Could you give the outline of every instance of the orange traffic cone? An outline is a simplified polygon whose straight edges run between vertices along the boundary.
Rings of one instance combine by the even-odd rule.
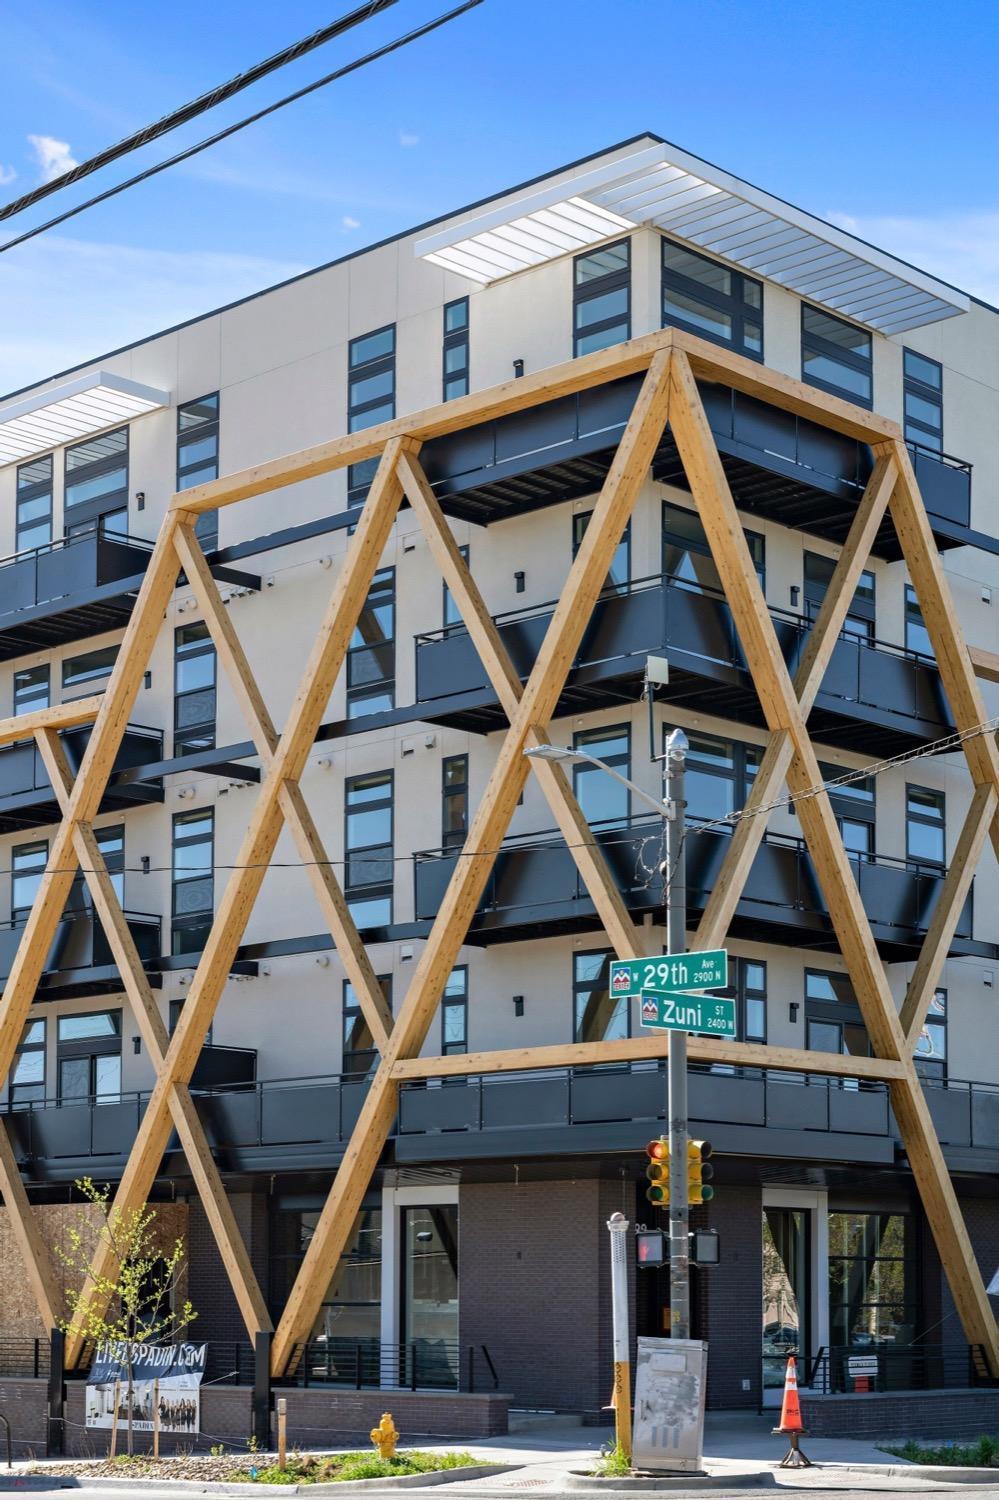
[[[798,1445],[799,1436],[805,1432],[802,1421],[797,1380],[796,1359],[790,1355],[787,1364],[780,1422],[778,1427],[773,1429],[774,1433],[787,1433],[790,1438],[790,1447],[786,1455],[780,1462],[780,1467],[808,1467],[813,1465]]]

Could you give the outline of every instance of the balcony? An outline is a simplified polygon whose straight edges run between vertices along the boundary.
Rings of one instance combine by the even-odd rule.
[[[487,945],[599,929],[599,921],[571,854],[558,832],[547,832],[507,840],[495,862],[467,941]],[[770,834],[757,852],[732,924],[732,935],[820,950],[838,951],[838,945],[809,855],[802,841]],[[878,856],[853,865],[878,948],[889,962],[916,960],[942,885],[940,872],[909,868],[904,861]],[[662,921],[661,822],[643,818],[596,835],[630,911],[636,915],[654,914]],[[687,843],[687,896],[692,921],[700,914],[715,883],[728,845],[728,835],[719,829],[700,831],[690,828]],[[415,854],[415,914],[418,922],[433,921],[460,852],[451,848]],[[973,939],[970,895],[951,946],[951,954],[999,957],[999,946]]]
[[[483,525],[592,493],[602,482],[641,385],[641,377],[630,377],[431,440],[420,451],[427,476],[446,512]],[[703,383],[699,387],[736,504],[743,510],[842,544],[871,470],[871,453],[864,444],[725,386]],[[970,466],[919,449],[919,475],[934,535],[940,549],[971,543],[997,549],[990,539],[970,531]],[[654,477],[687,488],[673,437],[667,429],[653,463]],[[883,523],[873,551],[889,561],[902,555],[890,518]]]
[[[722,594],[667,575],[634,581],[625,589],[606,594],[597,604],[556,713],[565,714],[636,701],[648,653],[668,656],[671,683],[658,696],[692,709],[758,725],[765,723],[728,606]],[[838,640],[808,724],[818,741],[881,756],[892,754],[949,733],[954,728],[935,665],[911,652],[880,642],[865,643],[844,635]],[[462,625],[416,636],[417,705],[421,719],[483,733],[506,724],[472,641]],[[496,617],[500,635],[523,679],[535,660],[555,607],[551,603]],[[776,609],[770,611],[784,657],[793,672],[811,628],[801,615]]]
[[[59,806],[37,747],[31,740],[0,748],[0,833],[12,833],[56,822],[60,816]],[[130,769],[156,763],[163,758],[163,732],[131,724],[125,731],[100,809],[105,812],[163,800],[162,778],[145,781],[127,781],[122,774]],[[79,769],[91,732],[91,726],[61,732],[60,736],[73,773]]]
[[[58,925],[39,985],[39,999],[64,999],[101,994],[120,987],[120,977],[102,926],[90,911],[68,912]],[[125,917],[140,958],[149,971],[159,957],[161,924],[158,917],[126,911]],[[0,984],[6,983],[24,928],[24,922],[0,924]],[[149,976],[153,984],[159,985],[158,973]]]
[[[387,1158],[399,1164],[580,1155],[590,1159],[641,1155],[647,1139],[661,1130],[665,1117],[666,1088],[664,1063],[651,1061],[403,1084]],[[688,1084],[691,1131],[711,1140],[718,1155],[890,1167],[899,1161],[898,1135],[886,1085],[721,1065],[690,1068]],[[333,1171],[339,1163],[367,1092],[365,1077],[323,1077],[237,1082],[228,1087],[192,1086],[211,1149],[223,1172]],[[129,1094],[113,1102],[85,1101],[62,1105],[53,1100],[5,1109],[15,1154],[29,1182],[71,1181],[83,1171],[119,1174],[135,1138],[149,1094]],[[999,1169],[999,1088],[987,1083],[925,1083],[926,1097],[951,1169],[993,1173]],[[188,1169],[173,1142],[163,1165],[166,1176],[185,1177]]]
[[[124,626],[131,612],[153,548],[149,542],[96,531],[64,539],[16,555],[0,565],[0,659],[7,659]]]

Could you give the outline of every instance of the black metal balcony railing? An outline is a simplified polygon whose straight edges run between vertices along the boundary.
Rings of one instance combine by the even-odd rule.
[[[965,461],[909,441],[908,447],[918,485],[928,511],[963,527],[970,525],[970,501],[972,466]]]
[[[979,1345],[927,1345],[918,1342],[898,1345],[872,1337],[849,1346],[823,1347],[803,1370],[803,1383],[815,1394],[841,1394],[859,1391],[884,1392],[947,1389],[998,1386],[999,1382],[990,1375],[983,1348]]]
[[[636,580],[607,594],[597,603],[557,713],[619,702],[623,680],[639,680],[648,654],[668,655],[672,678],[662,697],[680,696],[686,707],[718,713],[720,690],[724,691],[724,716],[763,725],[762,711],[724,594],[667,574]],[[849,747],[888,753],[946,734],[954,727],[935,663],[910,650],[879,640],[865,642],[844,634],[837,641],[809,723],[817,738]],[[464,626],[456,625],[415,636],[417,703],[426,719],[471,728],[489,728],[504,721],[481,662]],[[556,607],[549,602],[494,617],[501,637],[518,672],[526,679]],[[812,628],[797,612],[774,608],[770,612],[784,658],[793,674]]]
[[[17,554],[0,563],[0,660],[120,626],[130,614],[152,551],[152,543],[96,528],[78,536],[60,539],[41,547]]]
[[[0,749],[0,832],[12,832],[56,821],[59,816],[59,807],[41,756],[34,742],[28,739]],[[119,774],[138,767],[154,765],[163,759],[163,731],[131,723],[126,729],[114,763],[110,780],[100,810],[113,810],[141,803],[163,800],[162,779],[118,781]],[[72,771],[78,771],[93,728],[88,725],[61,732],[60,736]]]
[[[103,927],[90,910],[67,914],[59,924],[43,970],[43,989],[56,988],[68,982],[70,975],[85,983],[90,972],[105,977],[114,967],[114,960]],[[158,916],[126,912],[125,917],[140,958],[147,964],[159,958],[161,948],[161,922]],[[6,981],[24,930],[24,921],[0,924],[0,983]]]

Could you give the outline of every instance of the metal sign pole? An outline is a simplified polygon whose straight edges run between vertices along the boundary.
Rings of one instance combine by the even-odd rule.
[[[670,1158],[669,1189],[670,1311],[670,1337],[688,1340],[690,1333],[688,1171],[687,1032],[678,1030],[670,1034],[668,1061],[668,1129]],[[665,794],[670,810],[665,829],[665,847],[667,922],[667,953],[682,954],[686,948],[686,885],[684,836],[685,824],[684,780],[688,739],[681,729],[674,729],[668,737],[666,751]]]

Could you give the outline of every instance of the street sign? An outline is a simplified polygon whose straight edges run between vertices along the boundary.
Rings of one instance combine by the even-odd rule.
[[[736,1037],[736,1011],[734,999],[652,990],[642,992],[640,1011],[640,1025],[645,1028],[701,1033],[730,1038]]]
[[[664,991],[676,992],[723,988],[728,984],[728,950],[709,950],[634,960],[612,960],[610,966],[610,990],[612,995],[621,997],[641,994],[644,990],[652,988]]]

